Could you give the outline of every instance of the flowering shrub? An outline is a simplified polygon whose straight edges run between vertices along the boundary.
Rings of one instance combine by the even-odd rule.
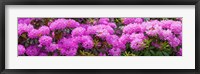
[[[182,56],[182,18],[18,18],[18,56]]]

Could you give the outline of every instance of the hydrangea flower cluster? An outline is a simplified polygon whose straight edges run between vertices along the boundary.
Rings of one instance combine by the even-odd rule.
[[[18,56],[182,56],[182,18],[18,18]]]

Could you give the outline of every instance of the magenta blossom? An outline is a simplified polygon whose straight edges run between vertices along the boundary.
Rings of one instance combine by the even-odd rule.
[[[119,38],[120,39],[118,40],[124,44],[127,44],[125,43],[130,42],[130,35],[128,34],[124,34]]]
[[[58,50],[58,45],[56,44],[50,44],[50,46],[46,46],[46,50],[49,52],[52,52],[56,50],[57,48]]]
[[[145,27],[143,27],[143,25],[135,23],[133,24],[129,24],[123,28],[123,33],[127,34],[138,33],[143,33],[145,31]]]
[[[135,19],[136,18],[123,18],[122,21],[122,23],[126,25],[129,24],[134,23]]]
[[[121,54],[121,50],[118,48],[113,48],[109,50],[109,55],[114,56],[120,56]]]
[[[108,24],[109,20],[109,18],[100,18],[98,22],[100,24]]]
[[[113,28],[117,28],[116,24],[114,23],[110,23],[106,24]]]
[[[49,36],[43,36],[39,38],[39,41],[40,45],[45,46],[49,46],[52,42],[52,38]]]
[[[144,34],[142,33],[137,33],[139,34],[135,33],[132,33],[129,37],[130,40],[140,39],[144,40],[145,38]]]
[[[169,44],[174,48],[176,47],[180,44],[180,40],[176,37],[173,37],[169,40]]]
[[[170,28],[174,34],[178,34],[182,32],[182,23],[180,22],[173,22],[170,27]]]
[[[92,49],[94,45],[94,44],[92,40],[86,40],[88,41],[84,41],[82,44],[82,46],[86,49]]]
[[[33,19],[31,18],[18,18],[18,24],[30,24]]]
[[[42,52],[41,53],[40,51],[39,56],[48,56],[48,53]]]
[[[29,32],[33,29],[34,29],[33,25],[29,24],[30,25],[24,24],[18,24],[18,35],[20,35],[25,32]]]
[[[41,35],[47,35],[51,32],[50,31],[49,27],[45,26],[43,26],[39,28],[39,31]]]
[[[66,19],[66,27],[71,28],[79,27],[81,25],[79,23],[72,19],[68,19],[67,21]]]
[[[31,38],[38,38],[40,35],[39,30],[33,29],[29,32],[28,33],[28,37]]]
[[[170,39],[173,35],[172,31],[168,29],[169,30],[160,30],[159,35],[160,38],[164,40],[169,40],[169,37]]]
[[[160,31],[161,29],[162,31],[162,29],[161,25],[160,27],[158,23],[160,23],[158,21],[155,21],[151,22],[147,22],[148,25],[146,25],[146,34],[150,36],[157,36]]]
[[[18,54],[19,56],[24,55],[24,54],[26,51],[25,47],[24,46],[19,44],[18,47]]]
[[[138,51],[143,50],[144,46],[144,43],[142,39],[139,39],[138,38],[134,39],[131,43],[131,48],[136,51]]]
[[[69,48],[71,49],[61,49],[60,51],[61,55],[68,56],[75,56],[77,52],[77,49],[73,48]]]
[[[26,50],[26,54],[29,56],[38,56],[40,51],[40,50],[36,45],[33,45],[29,46]]]
[[[86,29],[82,27],[78,27],[74,29],[73,29],[72,33],[72,37],[79,36],[81,36],[85,34]]]
[[[56,20],[50,24],[49,28],[52,30],[60,30],[61,28],[61,30],[66,28],[67,24],[66,20],[67,21],[66,19],[58,19]]]
[[[134,23],[141,23],[145,20],[143,18],[135,18]]]
[[[182,56],[182,49],[181,47],[177,53],[178,56]]]

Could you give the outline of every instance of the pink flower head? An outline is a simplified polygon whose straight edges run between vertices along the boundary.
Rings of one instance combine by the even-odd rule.
[[[119,37],[116,35],[110,35],[106,37],[106,41],[110,44],[113,44],[114,42],[118,42]]]
[[[26,29],[26,24],[18,24],[18,35],[20,35],[24,32],[26,32],[25,27]]]
[[[135,18],[134,23],[141,23],[145,20],[143,18]]]
[[[172,23],[170,28],[174,34],[178,34],[182,32],[182,23],[177,21]]]
[[[90,35],[91,34],[95,34],[97,29],[96,30],[96,26],[89,26],[86,31],[86,34]]]
[[[122,23],[126,25],[129,24],[134,23],[135,19],[136,18],[123,18],[122,21]]]
[[[97,31],[100,30],[106,30],[109,34],[113,34],[114,32],[113,28],[107,25],[106,25],[98,24],[100,25],[96,25],[95,28]]]
[[[50,45],[52,42],[52,38],[49,36],[43,36],[39,38],[39,41],[40,45],[46,46],[50,46]]]
[[[24,46],[19,44],[18,47],[18,54],[19,56],[24,55],[24,54],[26,51],[25,47]]]
[[[66,19],[66,27],[72,28],[79,27],[81,25],[79,23],[72,19],[68,19],[67,21]]]
[[[143,33],[145,31],[145,27],[144,29],[143,25],[135,23],[133,24],[129,24],[123,28],[123,33],[127,34],[138,33]]]
[[[78,42],[77,44],[74,40],[73,42],[73,38],[70,38],[66,39],[68,38],[64,38],[61,40],[60,40],[59,44],[60,42],[59,47],[62,48],[67,49],[74,48],[78,48]]]
[[[49,28],[52,30],[60,30],[61,28],[61,30],[66,28],[67,24],[66,21],[68,20],[64,19],[58,19],[56,20],[50,24]]]
[[[29,32],[33,29],[34,29],[33,25],[29,24],[30,25],[24,24],[18,24],[18,35],[20,35],[25,32]]]
[[[118,48],[113,48],[109,50],[109,55],[114,56],[120,56],[121,54],[121,50]]]
[[[40,50],[36,45],[33,45],[29,46],[26,50],[26,54],[29,56],[38,56],[40,51]]]
[[[51,32],[50,31],[49,27],[45,26],[43,26],[39,28],[39,31],[41,35],[47,35]]]
[[[100,18],[98,22],[100,24],[108,24],[109,20],[109,18]]]
[[[103,39],[110,35],[108,31],[105,29],[99,29],[101,30],[97,30],[96,35],[97,36]]]
[[[110,23],[106,24],[113,28],[117,28],[116,24],[114,23]]]
[[[92,49],[94,45],[93,41],[89,39],[88,40],[83,42],[82,45],[85,49]]]
[[[52,52],[56,50],[57,48],[58,50],[58,45],[56,44],[52,44],[54,43],[50,44],[50,46],[46,46],[46,49],[48,52]]]
[[[176,37],[172,37],[168,40],[169,42],[169,43],[173,48],[177,47],[180,43],[180,40]]]
[[[162,20],[160,24],[160,26],[164,29],[170,29],[171,24],[175,21],[171,20]]]
[[[164,40],[168,40],[172,35],[173,37],[173,32],[172,34],[171,30],[167,29],[169,30],[160,30],[159,35],[160,38]]]
[[[123,34],[119,39],[119,41],[123,43],[124,44],[125,44],[130,41],[130,35],[128,34]]]
[[[182,56],[182,48],[180,48],[178,52],[177,51],[176,55],[181,56]]]
[[[40,52],[38,56],[48,56],[48,53],[42,52]]]
[[[142,39],[139,39],[138,38],[134,39],[131,43],[131,48],[136,51],[138,51],[143,50],[144,46],[143,48],[144,43]]]
[[[72,37],[79,36],[81,36],[85,34],[86,29],[82,27],[78,27],[74,29],[73,30],[71,34],[72,34]]]
[[[159,26],[159,21],[154,21],[150,22],[147,22],[146,29],[146,34],[150,36],[156,36],[162,28],[163,27]]]
[[[38,38],[40,35],[39,30],[33,29],[29,32],[28,33],[28,37],[31,38]]]
[[[143,33],[137,33],[139,34],[135,33],[132,33],[129,38],[131,39],[129,40],[134,40],[138,38],[139,39],[140,39],[144,40],[145,38],[145,37]]]
[[[33,19],[31,18],[18,18],[18,24],[30,24]]]

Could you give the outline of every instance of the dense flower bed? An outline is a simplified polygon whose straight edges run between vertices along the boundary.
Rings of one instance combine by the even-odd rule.
[[[182,56],[182,18],[18,18],[18,56]]]

